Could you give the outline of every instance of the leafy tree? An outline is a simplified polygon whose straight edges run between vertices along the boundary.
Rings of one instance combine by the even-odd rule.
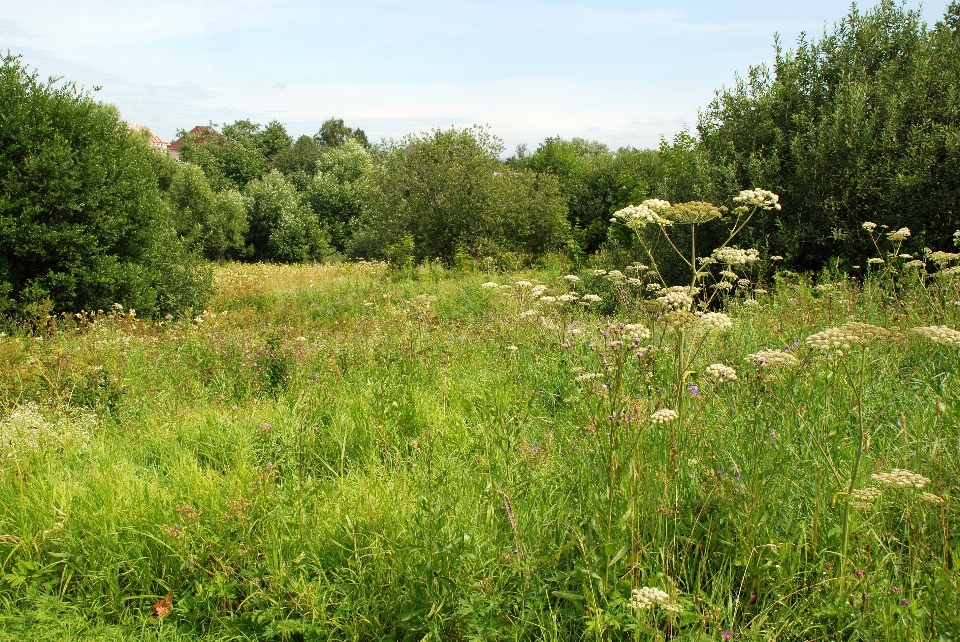
[[[15,57],[7,54],[0,65],[0,205],[0,290],[6,311],[21,311],[30,304],[45,304],[57,311],[106,308],[115,302],[137,309],[141,315],[173,313],[202,305],[209,291],[209,273],[179,240],[163,203],[154,169],[154,151],[120,119],[116,109],[97,102],[70,84],[43,83]]]
[[[561,245],[568,235],[564,203],[555,179],[544,177],[532,178],[522,171],[512,171],[497,160],[503,146],[482,127],[462,130],[435,131],[430,135],[409,136],[388,151],[372,177],[370,196],[348,249],[351,254],[382,257],[399,242],[409,246],[407,235],[412,237],[415,257],[419,260],[438,258],[451,262],[457,252],[472,254],[494,254],[505,252],[536,254]]]
[[[293,185],[275,169],[262,178],[250,182],[245,189],[249,223],[248,241],[252,246],[253,256],[259,260],[270,260],[297,262],[320,259],[329,253],[328,236],[320,225],[315,214],[306,206],[301,203],[300,197]]]
[[[202,168],[215,191],[229,189],[241,189],[252,180],[260,178],[270,170],[273,159],[290,148],[292,142],[284,127],[274,120],[265,128],[244,118],[224,127],[221,134],[210,128],[194,134],[181,133],[185,140],[180,152],[181,160],[195,164]]]
[[[369,148],[370,144],[364,131],[360,129],[354,129],[347,127],[342,119],[330,118],[323,123],[320,129],[314,138],[318,146],[323,147],[336,147],[344,144],[349,140],[353,139],[364,147]]]
[[[358,219],[368,195],[373,164],[369,153],[361,144],[349,139],[345,144],[323,150],[316,164],[317,173],[305,189],[304,200],[330,232],[332,245],[337,251],[344,252],[353,225]]]
[[[316,172],[316,165],[322,154],[321,149],[310,136],[303,135],[296,140],[293,145],[277,153],[273,158],[273,166],[281,172],[287,175],[302,173],[312,177]]]
[[[886,0],[867,13],[855,10],[817,42],[801,38],[795,50],[785,52],[778,44],[772,72],[764,66],[751,68],[748,76],[722,92],[701,116],[699,127],[702,146],[719,172],[715,184],[727,184],[726,192],[755,185],[780,193],[783,209],[757,218],[751,230],[754,243],[786,256],[796,268],[815,269],[834,255],[859,263],[871,247],[860,223],[868,220],[892,227],[909,226],[914,232],[914,248],[948,246],[960,212],[960,117],[956,98],[960,93],[960,33],[957,28],[960,4],[952,2],[943,21],[929,29],[917,13]]]

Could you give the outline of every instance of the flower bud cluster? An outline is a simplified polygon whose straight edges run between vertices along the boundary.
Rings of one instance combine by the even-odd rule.
[[[960,332],[946,326],[923,326],[913,328],[911,331],[939,344],[954,348],[960,349]]]
[[[810,336],[806,338],[805,343],[810,346],[823,352],[830,352],[836,350],[848,351],[853,346],[863,346],[886,337],[890,334],[886,329],[870,324],[855,322],[850,322],[838,328],[830,328]]]
[[[737,380],[736,370],[732,367],[718,363],[707,366],[704,372],[707,376],[719,382],[728,382]]]
[[[889,472],[881,473],[877,473],[870,476],[872,480],[882,485],[900,488],[910,488],[908,487],[922,488],[931,481],[930,479],[916,473],[902,469],[894,469]]]
[[[744,205],[757,207],[767,210],[773,209],[780,210],[781,206],[779,203],[779,196],[772,192],[758,188],[751,190],[742,190],[739,195],[733,199],[735,203]]]

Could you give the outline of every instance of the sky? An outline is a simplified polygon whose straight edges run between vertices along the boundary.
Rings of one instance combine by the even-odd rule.
[[[178,130],[212,122],[222,125],[245,117],[262,124],[278,119],[293,136],[315,133],[326,118],[343,118],[349,126],[363,128],[372,142],[440,128],[485,125],[504,142],[507,155],[523,142],[532,150],[549,136],[588,138],[612,147],[650,148],[686,127],[695,128],[698,111],[708,105],[717,89],[731,85],[753,65],[772,62],[775,33],[789,49],[803,32],[815,38],[850,11],[846,0],[691,0],[676,2],[581,0],[379,0],[375,1],[235,0],[0,0],[0,50],[16,54],[42,77],[62,77],[95,92],[99,100],[117,105],[126,120],[139,123],[170,142]],[[930,1],[922,4],[922,15],[930,25],[942,17],[949,0]],[[921,8],[920,2],[906,1],[906,7]]]

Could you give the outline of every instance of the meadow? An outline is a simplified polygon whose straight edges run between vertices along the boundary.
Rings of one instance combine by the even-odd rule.
[[[960,447],[958,371],[960,284],[943,255],[920,265],[892,254],[857,278],[829,269],[814,277],[780,270],[766,257],[756,265],[752,283],[739,279],[697,315],[680,289],[655,291],[642,277],[643,265],[574,268],[556,256],[527,271],[453,270],[429,263],[400,269],[377,263],[293,266],[224,264],[215,268],[215,294],[206,309],[178,319],[148,320],[121,308],[55,317],[41,314],[0,338],[0,640],[749,640],[951,640],[960,638],[958,471]]]

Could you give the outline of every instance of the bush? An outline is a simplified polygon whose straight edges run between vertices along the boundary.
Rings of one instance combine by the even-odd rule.
[[[283,175],[274,170],[261,179],[250,181],[245,190],[250,225],[248,238],[251,244],[254,257],[260,260],[273,260],[295,262],[321,259],[329,253],[328,235],[320,225],[315,214],[300,201],[300,197],[293,185],[284,179]]]
[[[0,67],[0,289],[4,308],[19,315],[27,305],[50,301],[54,311],[106,308],[116,301],[143,314],[177,314],[185,308],[202,306],[209,290],[209,275],[178,239],[162,201],[149,147],[121,121],[115,108],[97,102],[70,84],[41,83],[15,56],[5,56]]]
[[[372,177],[370,195],[348,249],[351,254],[381,259],[408,235],[413,238],[415,259],[420,260],[439,258],[451,264],[457,251],[473,254],[496,254],[502,252],[540,253],[561,246],[568,236],[565,203],[555,178],[512,171],[497,160],[502,146],[483,129],[436,131],[429,135],[411,136],[389,150]]]
[[[778,47],[772,75],[765,66],[751,68],[748,78],[723,91],[702,115],[699,127],[703,146],[728,184],[724,193],[757,186],[780,193],[784,209],[758,218],[752,228],[753,245],[785,256],[796,269],[817,269],[835,255],[857,264],[874,250],[861,224],[867,220],[896,229],[906,225],[914,231],[911,249],[948,246],[960,212],[960,113],[955,106],[960,87],[960,3],[952,2],[943,21],[930,30],[917,13],[888,0],[863,15],[856,10],[818,41],[800,40],[792,52]]]

